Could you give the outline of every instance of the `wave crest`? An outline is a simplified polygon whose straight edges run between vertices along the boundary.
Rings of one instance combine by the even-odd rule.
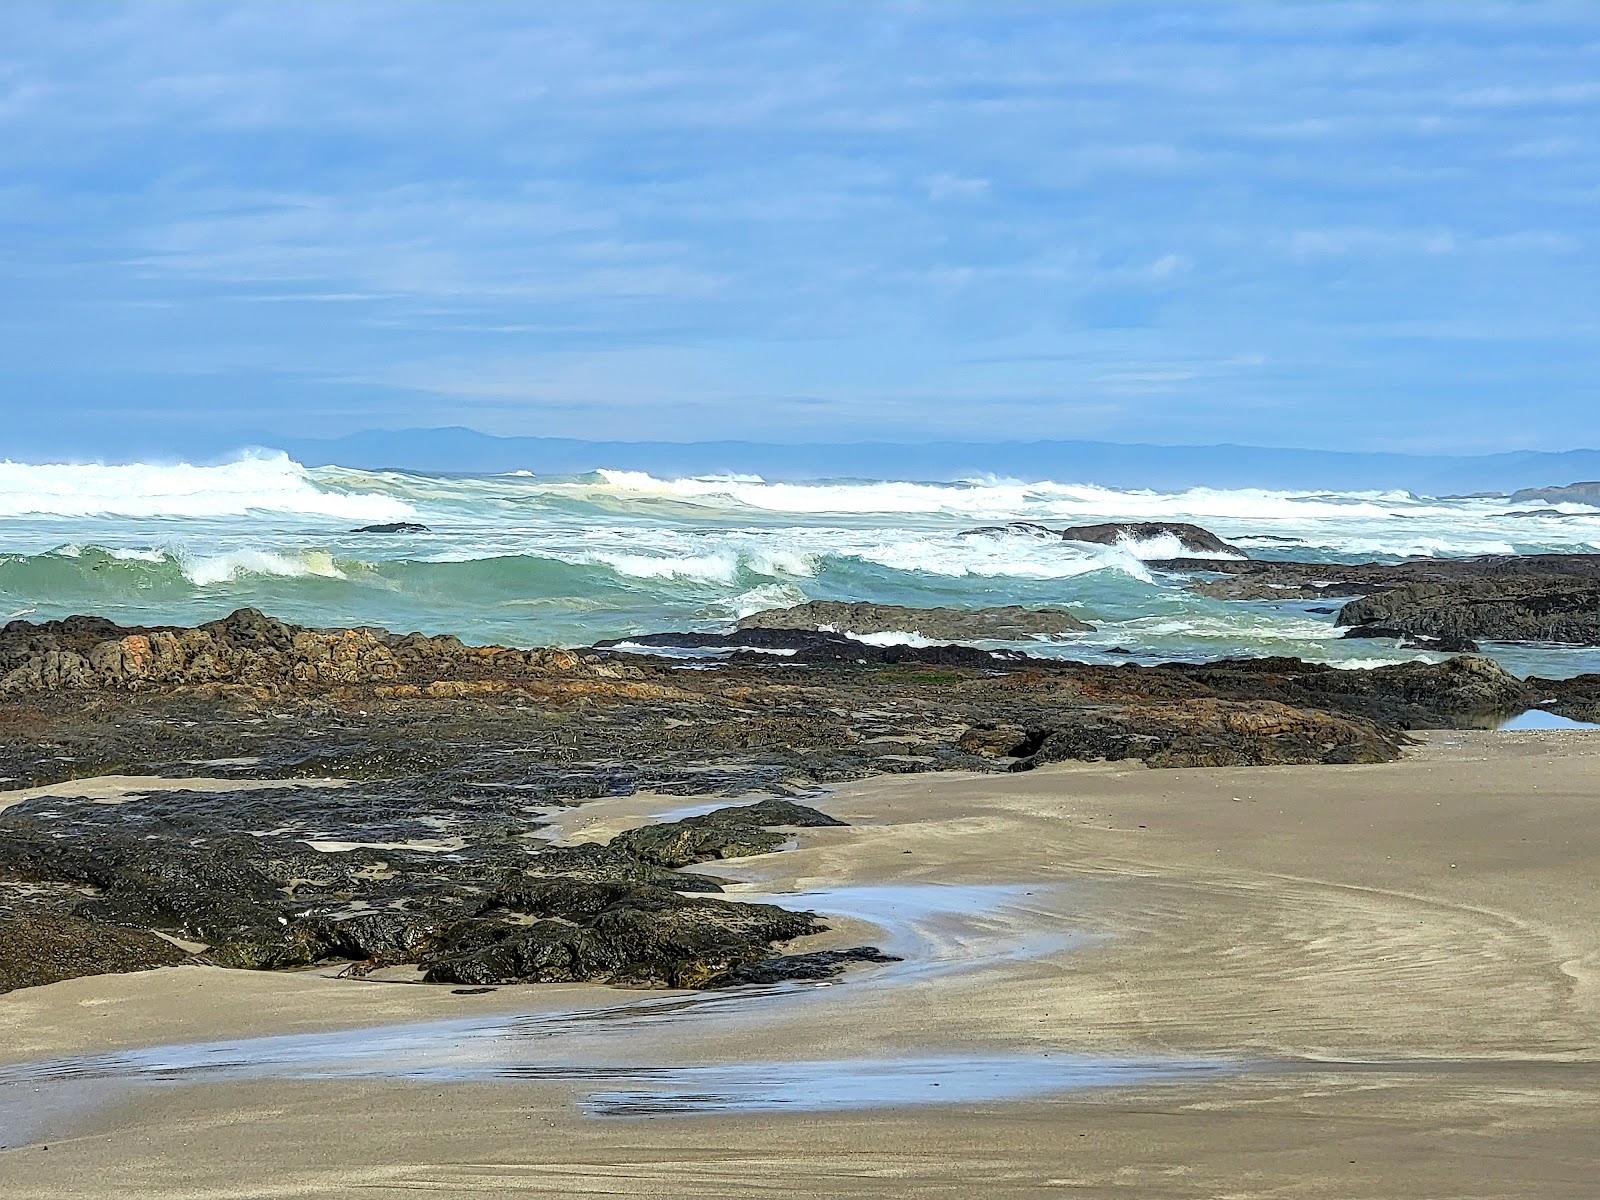
[[[257,511],[356,521],[400,520],[417,515],[412,505],[396,498],[319,486],[307,469],[283,454],[250,456],[218,466],[127,464],[32,464],[0,461],[0,517],[62,517],[205,518],[243,516]]]

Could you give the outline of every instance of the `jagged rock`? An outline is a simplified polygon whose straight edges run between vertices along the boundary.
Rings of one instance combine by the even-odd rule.
[[[1048,638],[1094,629],[1063,608],[1030,609],[1020,606],[973,608],[934,607],[922,608],[860,602],[812,601],[788,608],[767,610],[746,616],[737,622],[738,629],[806,630],[829,633],[867,635],[898,632],[913,633],[925,638],[955,641]]]
[[[646,825],[617,835],[609,844],[611,848],[647,862],[670,868],[724,858],[741,857],[770,852],[785,843],[786,837],[773,831],[777,827],[841,827],[846,824],[815,809],[783,800],[766,800],[752,805],[734,806],[677,821]]]
[[[1380,625],[1412,635],[1461,641],[1479,638],[1505,642],[1530,641],[1600,645],[1600,579],[1572,577],[1512,577],[1441,583],[1417,583],[1405,585],[1346,604],[1335,619],[1338,624],[1356,626]]]
[[[382,683],[419,678],[431,681],[535,676],[562,672],[605,673],[565,650],[519,650],[500,647],[468,647],[452,636],[397,635],[366,628],[317,630],[285,624],[252,609],[244,609],[194,628],[117,626],[97,618],[74,618],[37,624],[15,620],[0,629],[0,694],[79,689],[134,689],[223,683],[269,688],[306,688]]]
[[[1111,545],[1127,541],[1148,541],[1168,536],[1175,537],[1184,551],[1190,554],[1224,554],[1245,558],[1244,551],[1200,526],[1184,522],[1111,522],[1070,527],[1057,530],[1031,522],[1019,521],[1000,526],[989,526],[967,531],[972,534],[997,534],[1008,533],[1096,544]]]
[[[179,964],[188,957],[184,951],[156,935],[72,918],[36,915],[20,918],[0,918],[0,993],[91,975],[140,971]]]

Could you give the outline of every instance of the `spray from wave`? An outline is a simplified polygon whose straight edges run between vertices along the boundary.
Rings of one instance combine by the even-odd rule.
[[[367,521],[401,520],[416,515],[413,506],[401,500],[317,485],[306,468],[282,454],[245,457],[220,466],[129,464],[125,465],[0,463],[0,517],[50,517],[217,518],[259,513],[287,514]]]

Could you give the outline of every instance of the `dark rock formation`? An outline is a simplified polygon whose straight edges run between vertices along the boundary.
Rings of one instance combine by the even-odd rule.
[[[1370,624],[1362,624],[1349,629],[1341,636],[1347,640],[1394,640],[1400,642],[1402,648],[1427,650],[1448,653],[1478,653],[1478,644],[1469,639],[1453,636],[1431,637],[1412,633],[1394,626]]]
[[[393,522],[388,523],[368,525],[352,529],[350,533],[403,534],[409,534],[430,532],[429,528],[423,524],[412,522]]]
[[[70,918],[37,915],[19,919],[0,917],[0,993],[90,975],[139,971],[182,963],[188,955],[169,942],[153,934]]]
[[[1114,522],[1070,527],[1056,530],[1035,523],[1019,521],[1000,526],[989,526],[967,531],[971,534],[1015,534],[1096,544],[1111,545],[1127,541],[1147,541],[1166,536],[1177,538],[1183,550],[1191,554],[1227,554],[1245,558],[1245,552],[1198,525],[1181,522]]]
[[[891,664],[913,664],[991,668],[1002,660],[1019,661],[1024,657],[1020,653],[958,645],[874,645],[840,634],[788,628],[743,628],[730,633],[679,632],[643,635],[597,642],[596,649],[643,647],[728,650],[734,659],[751,662],[781,654],[796,663]]]
[[[1062,608],[1029,609],[1018,605],[980,608],[921,608],[860,602],[812,601],[791,608],[767,610],[746,616],[737,622],[738,629],[800,630],[865,635],[893,632],[911,632],[928,639],[956,641],[1049,638],[1079,632],[1092,631],[1093,627]]]
[[[833,977],[848,965],[856,963],[884,964],[902,961],[899,957],[886,954],[875,947],[858,947],[845,950],[822,951],[752,960],[738,964],[707,981],[706,988],[718,988],[745,985],[766,985],[792,980],[819,980]]]
[[[1182,573],[1220,575],[1224,578],[1200,580],[1191,586],[1194,591],[1213,598],[1231,600],[1277,600],[1368,595],[1412,583],[1439,583],[1510,577],[1570,576],[1600,580],[1600,554],[1544,554],[1536,555],[1502,555],[1449,559],[1413,559],[1391,564],[1373,563],[1354,564],[1188,558],[1149,562],[1152,569]]]
[[[1379,625],[1411,635],[1459,641],[1478,639],[1600,645],[1600,578],[1549,576],[1510,576],[1441,583],[1411,583],[1347,603],[1336,617],[1337,624],[1357,626]]]
[[[583,883],[566,880],[538,880],[507,888],[495,897],[495,904],[510,913],[536,918],[531,923],[475,922],[447,929],[422,959],[428,981],[479,985],[516,982],[559,982],[594,981],[640,986],[703,987],[741,965],[772,959],[771,945],[825,930],[813,914],[767,905],[682,896],[670,890],[642,885]]]
[[[845,824],[815,809],[782,800],[767,800],[751,805],[730,807],[677,821],[643,826],[619,835],[610,842],[611,848],[660,867],[675,868],[712,860],[766,853],[781,847],[787,838],[773,831],[779,827],[841,827]]]
[[[1531,677],[1527,682],[1530,692],[1530,704],[1573,720],[1600,724],[1600,674],[1588,674],[1570,678],[1555,680]]]

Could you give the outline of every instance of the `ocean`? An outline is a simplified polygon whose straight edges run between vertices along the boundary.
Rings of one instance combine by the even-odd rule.
[[[775,484],[750,475],[662,479],[639,473],[444,475],[302,466],[283,455],[257,455],[219,466],[0,464],[0,617],[39,620],[92,612],[126,623],[194,623],[249,605],[300,624],[369,624],[513,645],[574,645],[662,630],[723,630],[743,614],[811,599],[847,599],[911,605],[1065,605],[1096,626],[1095,632],[1025,646],[1031,653],[1089,661],[1166,660],[1285,654],[1351,668],[1432,656],[1382,641],[1342,641],[1325,601],[1259,603],[1210,600],[1185,590],[1189,579],[1152,570],[1150,562],[1183,553],[1172,537],[1105,547],[972,529],[1013,520],[1059,525],[1122,520],[1182,520],[1204,525],[1253,557],[1315,561],[1395,561],[1404,557],[1600,550],[1600,508],[1514,504],[1506,497],[1435,498],[1400,492],[1301,493],[1247,489],[1119,490],[1082,482],[834,480]],[[1484,649],[1519,674],[1559,676],[1600,669],[1600,649],[1488,645]],[[418,534],[354,534],[356,526],[402,521],[429,526]]]

